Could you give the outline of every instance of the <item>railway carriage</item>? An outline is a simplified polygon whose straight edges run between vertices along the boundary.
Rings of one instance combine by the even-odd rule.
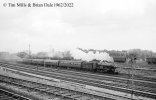
[[[61,60],[60,59],[59,64],[60,67],[64,67],[77,68],[82,68],[82,62],[84,61],[80,61],[66,60]]]
[[[32,59],[32,62],[31,63],[35,65],[44,65],[44,60],[42,59]]]
[[[50,66],[59,66],[59,60],[44,60],[45,65]]]
[[[26,64],[31,64],[32,63],[32,59],[23,59],[22,62]]]

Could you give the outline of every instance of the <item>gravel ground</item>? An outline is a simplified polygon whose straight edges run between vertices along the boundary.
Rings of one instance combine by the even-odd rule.
[[[155,78],[156,76],[156,70],[151,71],[153,70],[133,70],[133,71],[130,69],[125,69],[125,67],[131,67],[131,65],[130,64],[122,63],[118,64],[120,63],[117,64],[119,68],[117,68],[117,71],[120,73],[124,73],[128,74],[133,72],[134,75],[140,75],[146,77],[151,77]],[[134,68],[143,68],[152,69],[150,68],[156,69],[156,65],[148,65],[148,66],[141,64],[134,64],[134,66],[133,64]]]
[[[74,84],[74,82],[70,83],[69,81],[69,83],[65,81],[61,81],[59,82],[52,80],[49,81],[44,79],[31,77],[32,78],[24,76],[23,76],[13,73],[12,73],[8,71],[7,72],[5,71],[1,68],[0,70],[0,74],[16,78],[23,79],[35,82],[43,83],[48,85],[60,87],[72,90],[75,90],[80,91],[86,93],[90,93],[95,94],[102,95],[106,96],[107,95],[103,93],[107,91],[104,89],[100,89],[102,90],[96,89],[95,91],[94,87],[90,87],[83,85]],[[113,92],[112,90],[111,93],[114,93],[115,91]],[[119,94],[120,96],[119,92],[115,95]],[[36,93],[32,93],[35,95],[36,95]],[[109,97],[108,95],[107,97]],[[146,100],[145,98],[144,100]]]

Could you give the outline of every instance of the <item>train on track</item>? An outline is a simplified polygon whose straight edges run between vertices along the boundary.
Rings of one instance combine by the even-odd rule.
[[[23,58],[22,63],[29,64],[38,65],[52,67],[56,67],[69,68],[80,69],[89,71],[100,72],[113,73],[117,73],[116,71],[116,67],[114,63],[106,61],[102,61],[94,60],[89,62],[80,60],[58,60],[42,59],[24,59]]]

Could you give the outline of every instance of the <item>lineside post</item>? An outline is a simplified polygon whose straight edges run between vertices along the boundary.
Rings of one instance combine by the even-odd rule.
[[[134,69],[135,65],[134,67],[136,58],[135,56],[132,56],[130,61],[131,65],[131,99],[133,100],[134,90]]]
[[[132,60],[131,67],[131,89],[132,87],[131,94],[131,99],[133,99],[133,93],[134,95],[133,90],[134,92],[133,87],[134,83],[133,82],[133,75],[134,67],[133,69],[134,65],[133,67],[133,62]]]

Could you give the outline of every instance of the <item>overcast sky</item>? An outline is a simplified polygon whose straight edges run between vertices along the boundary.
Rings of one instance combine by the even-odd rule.
[[[49,51],[53,48],[57,50],[68,50],[79,47],[86,49],[91,49],[125,50],[137,48],[145,50],[145,49],[150,50],[156,52],[156,0],[33,0],[0,0],[0,51],[18,52],[19,51],[27,50],[30,43],[32,52],[45,51]],[[20,2],[26,3],[29,2],[42,3],[73,2],[75,7],[69,8],[56,8],[52,7],[46,8],[41,7],[29,8],[25,7],[21,8],[15,7],[3,7],[3,3],[17,3]]]

